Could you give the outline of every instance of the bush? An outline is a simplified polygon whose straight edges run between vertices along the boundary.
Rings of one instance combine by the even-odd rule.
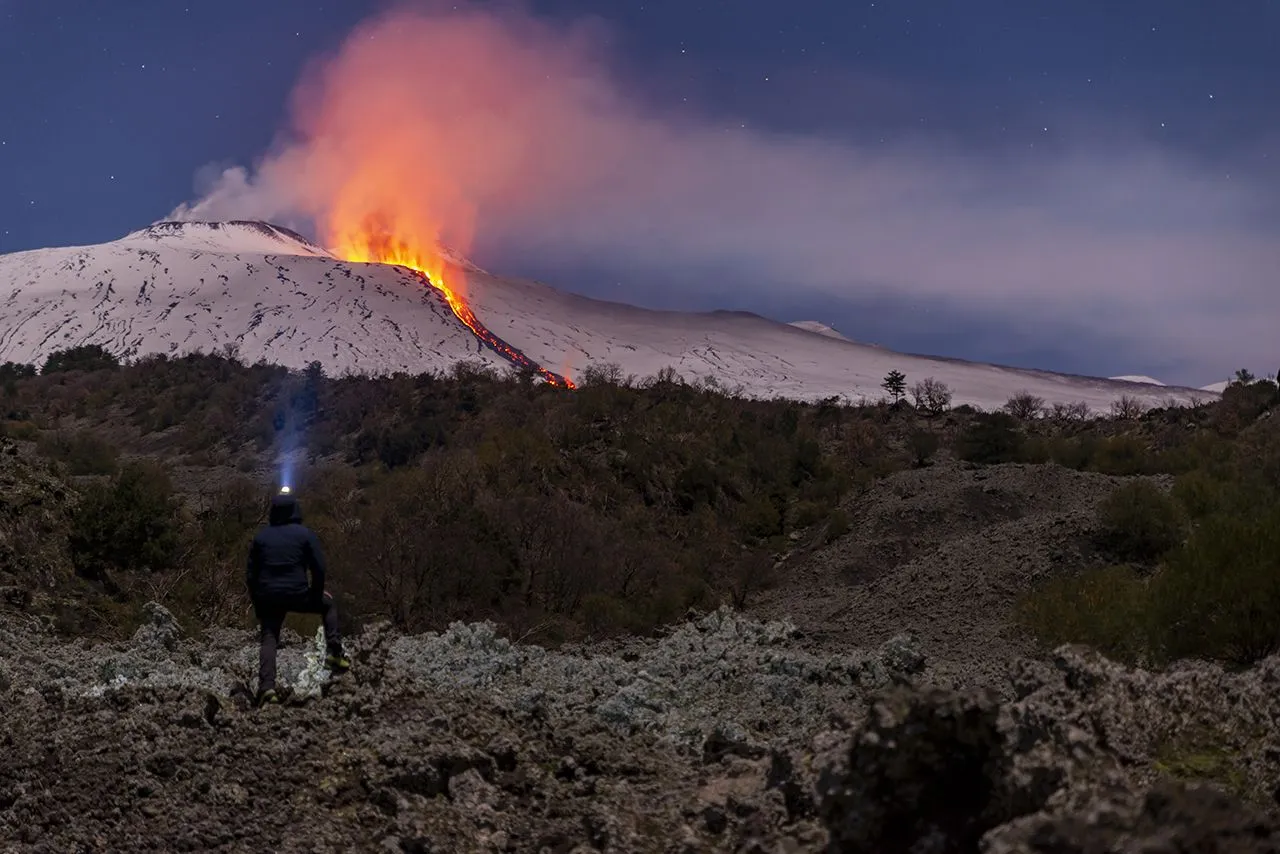
[[[116,357],[99,345],[83,345],[77,347],[53,352],[47,358],[42,369],[41,374],[71,371],[94,371],[117,368],[120,363]]]
[[[931,415],[943,414],[950,406],[952,401],[952,392],[946,384],[932,377],[928,377],[912,386],[912,396],[918,409]]]
[[[1223,489],[1221,484],[1204,470],[1194,470],[1178,478],[1172,490],[1171,495],[1191,519],[1200,519],[1219,507],[1223,498]]]
[[[118,452],[114,446],[89,431],[67,434],[46,434],[38,440],[37,449],[43,456],[65,462],[71,475],[108,475],[116,472],[118,461]]]
[[[980,464],[993,464],[1017,461],[1024,439],[1018,428],[1017,420],[1007,413],[1000,412],[980,415],[959,435],[957,443],[957,455],[963,460]]]
[[[1045,410],[1045,399],[1025,391],[1017,394],[1010,398],[1004,406],[1004,411],[1019,420],[1030,420],[1039,416]]]
[[[1052,579],[1020,599],[1015,608],[1015,621],[1050,648],[1067,643],[1084,643],[1115,659],[1130,662],[1138,661],[1148,648],[1148,628],[1145,618],[1145,585],[1143,579],[1129,566],[1119,565],[1087,570],[1077,575]]]
[[[935,432],[928,430],[914,430],[908,437],[908,444],[916,466],[921,467],[925,466],[941,446],[939,437]]]
[[[1280,572],[1276,571],[1280,550],[1280,508],[1270,507],[1247,514],[1219,512],[1203,520],[1191,535],[1185,547],[1168,556],[1165,570],[1153,579],[1150,606],[1154,628],[1152,645],[1165,661],[1188,657],[1205,657],[1248,666],[1280,649]]]
[[[829,543],[847,534],[852,528],[852,521],[847,511],[841,508],[835,508],[829,515],[824,537],[825,542]]]
[[[179,533],[179,522],[171,484],[164,469],[154,464],[132,463],[122,469],[118,476],[107,482],[93,484],[84,492],[80,506],[75,513],[68,539],[74,567],[81,576],[105,582],[113,570],[140,570],[156,572],[170,568],[177,554]]]
[[[1115,436],[1098,441],[1092,450],[1090,467],[1101,473],[1124,476],[1153,473],[1153,461],[1146,444],[1134,436]]]
[[[1080,471],[1086,470],[1090,466],[1096,449],[1097,443],[1093,437],[1085,436],[1076,438],[1058,437],[1050,442],[1049,450],[1052,461],[1064,467]]]
[[[29,364],[9,362],[0,363],[0,383],[6,383],[35,376],[37,372],[35,366]]]
[[[1091,410],[1087,403],[1086,402],[1064,403],[1060,402],[1053,404],[1048,415],[1054,420],[1061,423],[1082,422],[1088,420]]]
[[[1141,417],[1146,408],[1144,404],[1136,397],[1128,395],[1123,395],[1118,399],[1111,402],[1110,409],[1112,417],[1118,420],[1135,420]]]
[[[1153,562],[1179,544],[1183,535],[1183,520],[1179,508],[1172,498],[1148,481],[1141,480],[1117,488],[1100,506],[1098,514],[1099,529],[1096,536],[1098,547],[1122,561]]]

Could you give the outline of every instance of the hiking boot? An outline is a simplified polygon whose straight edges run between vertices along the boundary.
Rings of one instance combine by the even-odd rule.
[[[350,668],[351,664],[348,658],[341,653],[329,653],[326,658],[325,662],[328,669],[333,673],[338,674],[347,672]]]
[[[280,698],[277,692],[273,689],[268,689],[260,694],[258,702],[259,706],[271,704],[271,705],[280,704]]]

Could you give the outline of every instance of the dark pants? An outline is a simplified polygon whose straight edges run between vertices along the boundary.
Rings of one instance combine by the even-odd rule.
[[[342,650],[337,611],[330,594],[325,593],[319,601],[309,596],[285,597],[263,597],[255,600],[254,605],[261,627],[259,683],[259,693],[274,689],[276,684],[276,663],[280,632],[288,612],[318,614],[322,616],[326,646],[330,654],[341,654]]]

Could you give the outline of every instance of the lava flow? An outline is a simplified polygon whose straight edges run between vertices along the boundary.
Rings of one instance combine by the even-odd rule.
[[[379,263],[404,267],[420,276],[428,286],[433,287],[442,294],[456,317],[486,346],[521,369],[533,371],[551,385],[571,389],[577,387],[570,379],[545,369],[490,331],[480,322],[452,282],[448,265],[438,254],[417,251],[408,243],[379,228],[367,228],[341,236],[336,250],[341,257],[354,262]]]

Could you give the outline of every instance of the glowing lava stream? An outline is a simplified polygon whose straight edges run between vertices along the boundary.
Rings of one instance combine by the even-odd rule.
[[[338,255],[353,262],[376,263],[402,267],[422,278],[426,285],[434,288],[442,294],[456,317],[486,346],[518,367],[535,372],[551,385],[571,389],[577,387],[570,379],[545,369],[487,329],[476,317],[461,295],[448,283],[447,266],[441,257],[425,256],[412,250],[404,242],[388,237],[375,237],[369,233],[357,239],[348,239],[341,242]]]

